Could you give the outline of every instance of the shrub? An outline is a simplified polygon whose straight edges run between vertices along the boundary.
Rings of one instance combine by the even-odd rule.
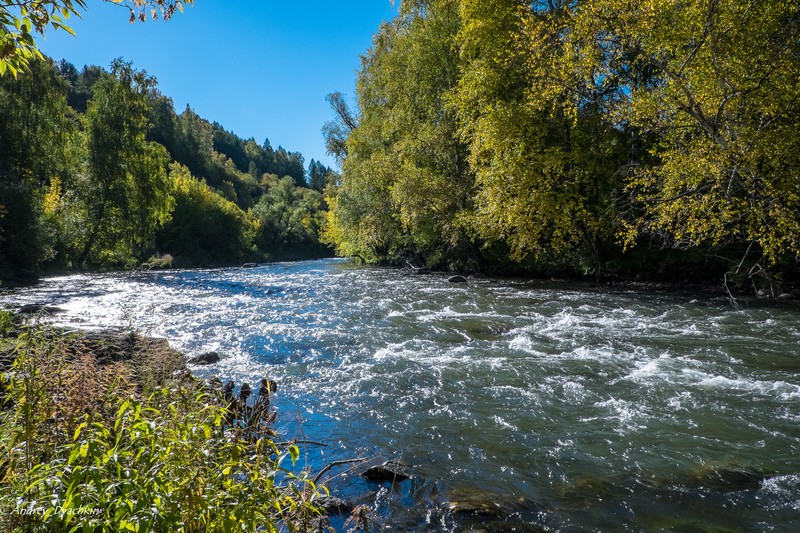
[[[0,531],[19,531],[306,531],[319,528],[320,512],[315,505],[320,493],[304,473],[296,474],[290,470],[299,455],[296,447],[278,448],[265,431],[252,433],[228,423],[223,399],[192,378],[174,379],[144,392],[124,360],[100,364],[91,353],[71,354],[69,340],[33,329],[24,331],[15,339],[4,338],[4,344],[11,347],[16,360],[3,377],[6,391],[0,421]]]

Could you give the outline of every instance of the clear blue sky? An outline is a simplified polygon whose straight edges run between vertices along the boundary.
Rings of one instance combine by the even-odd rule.
[[[168,22],[148,20],[144,23],[128,24],[128,10],[114,4],[91,1],[82,18],[69,20],[77,36],[50,30],[40,42],[41,51],[57,60],[66,59],[80,69],[84,64],[108,67],[114,58],[121,57],[157,78],[161,92],[172,98],[179,114],[188,103],[202,117],[219,123],[243,138],[254,137],[259,144],[268,138],[273,146],[301,152],[307,164],[313,158],[333,166],[333,159],[326,155],[320,128],[333,117],[324,98],[327,93],[341,91],[352,98],[361,55],[371,46],[372,37],[382,21],[391,19],[398,9],[388,0],[359,0],[346,2],[257,0],[198,0]]]

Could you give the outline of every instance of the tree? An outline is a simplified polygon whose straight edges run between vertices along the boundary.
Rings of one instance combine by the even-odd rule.
[[[335,242],[340,252],[356,255],[368,261],[410,262],[419,265],[473,268],[480,257],[463,222],[471,207],[472,174],[467,164],[467,146],[458,138],[456,112],[446,104],[448,93],[456,86],[460,64],[455,40],[460,24],[457,4],[449,0],[435,0],[403,5],[400,16],[390,23],[383,25],[374,40],[373,48],[363,58],[358,80],[358,120],[350,120],[339,97],[330,99],[340,118],[339,132],[348,132],[345,146],[341,187],[329,190],[329,202],[332,206],[326,231],[328,242]]]
[[[88,103],[92,96],[92,88],[95,82],[99,80],[105,72],[104,69],[98,66],[84,66],[79,73],[75,66],[63,59],[59,65],[59,70],[62,76],[70,85],[67,97],[67,102],[75,111],[85,114],[87,109]]]
[[[153,241],[156,229],[169,219],[174,202],[166,170],[169,157],[162,145],[145,140],[150,124],[148,94],[155,85],[155,79],[140,71],[134,70],[131,64],[116,60],[112,65],[112,74],[104,77],[95,84],[94,95],[87,112],[88,154],[88,181],[84,191],[88,214],[85,242],[78,258],[79,264],[102,261],[120,261],[144,253]]]
[[[346,101],[344,95],[340,92],[335,92],[325,96],[335,115],[334,120],[326,122],[322,129],[323,136],[325,140],[326,148],[328,154],[334,156],[340,163],[347,155],[346,141],[348,137],[357,126],[357,121],[355,113],[351,110]]]
[[[0,78],[0,203],[4,216],[0,216],[0,270],[4,274],[14,273],[33,274],[41,264],[53,258],[58,247],[42,200],[48,190],[60,188],[60,183],[69,183],[75,170],[71,139],[76,129],[70,117],[66,99],[68,87],[50,60],[33,60],[28,71],[15,78],[9,77]]]
[[[70,17],[78,14],[86,8],[86,0],[0,0],[0,77],[8,71],[15,76],[26,67],[31,59],[43,57],[37,47],[35,35],[43,36],[48,28],[65,31],[73,35],[73,31],[67,24]],[[144,21],[148,18],[169,20],[176,11],[182,11],[185,4],[192,4],[194,0],[104,0],[104,1],[124,6],[129,10],[129,22]]]
[[[583,267],[599,275],[603,268],[603,243],[613,239],[614,203],[622,188],[622,177],[618,171],[626,163],[627,153],[623,130],[610,121],[605,113],[607,103],[604,88],[590,85],[578,86],[562,66],[570,48],[564,37],[569,35],[570,19],[558,2],[549,2],[547,8],[531,8],[528,2],[510,0],[488,3],[475,0],[461,0],[463,27],[459,37],[464,65],[463,74],[450,100],[459,112],[460,134],[470,147],[470,163],[476,174],[476,211],[471,223],[480,235],[487,240],[508,243],[515,259],[533,258],[538,261],[559,262],[577,251],[580,256],[590,258],[592,265]]]
[[[287,175],[280,179],[274,175],[265,176],[267,191],[251,211],[257,223],[256,242],[259,249],[272,257],[299,257],[320,255],[322,251],[317,237],[322,221],[322,208],[323,200],[320,193],[303,187],[297,187],[293,179]]]
[[[253,226],[252,219],[235,204],[219,195],[204,182],[193,177],[187,167],[177,163],[171,163],[169,176],[172,182],[175,205],[171,218],[158,233],[157,242],[158,248],[175,256],[176,260],[193,265],[224,264],[234,263],[251,254]]]
[[[214,149],[214,131],[212,125],[206,120],[196,114],[187,103],[185,110],[178,116],[176,149],[174,155],[175,159],[188,167],[193,175],[206,178],[215,187],[221,180],[212,171],[213,165],[212,161]]]
[[[800,84],[796,83],[800,64],[800,9],[796,3],[771,0],[740,2],[733,0],[674,2],[663,0],[648,3],[613,0],[582,1],[580,9],[571,9],[570,49],[577,52],[565,58],[563,70],[584,81],[594,77],[622,80],[612,113],[620,123],[626,123],[658,139],[650,150],[651,164],[633,167],[628,187],[636,209],[624,235],[630,242],[642,233],[657,236],[673,247],[718,250],[738,247],[747,258],[736,257],[733,265],[776,264],[785,258],[800,259],[800,137]]]
[[[328,182],[329,177],[333,171],[322,163],[312,159],[309,164],[308,173],[308,185],[310,188],[319,192],[323,192]]]

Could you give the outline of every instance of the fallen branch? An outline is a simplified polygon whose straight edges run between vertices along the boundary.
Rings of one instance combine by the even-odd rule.
[[[339,466],[361,462],[369,460],[369,458],[359,458],[355,459],[335,461],[325,466],[316,476],[313,480],[313,483],[316,484],[321,478],[324,474],[333,468]]]
[[[283,442],[275,443],[275,446],[285,446],[297,444],[308,444],[325,447],[329,446],[325,443],[315,441],[307,440],[302,440],[295,439]]]

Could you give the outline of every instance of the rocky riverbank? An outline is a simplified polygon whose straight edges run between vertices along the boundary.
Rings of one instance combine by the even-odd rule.
[[[188,372],[185,356],[164,340],[122,330],[85,331],[48,326],[42,315],[57,312],[56,308],[42,308],[21,313],[0,312],[0,406],[0,531],[64,531],[74,529],[172,531],[182,530],[225,531],[232,530],[256,531],[287,528],[296,531],[314,531],[326,522],[317,486],[311,484],[306,472],[292,468],[300,453],[293,442],[275,443],[270,424],[275,420],[268,401],[275,389],[268,381],[258,392],[242,386],[238,395],[217,380],[206,384]]]

